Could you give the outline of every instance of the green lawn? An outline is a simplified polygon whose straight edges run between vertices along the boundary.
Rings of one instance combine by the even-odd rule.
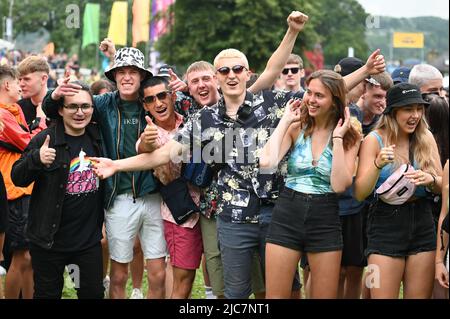
[[[205,294],[204,288],[203,275],[201,269],[197,269],[196,276],[192,292],[192,299],[205,299]],[[65,277],[66,278],[65,283],[66,283],[63,292],[63,299],[75,299],[77,298],[75,289],[71,288],[72,284],[66,272]],[[144,273],[144,277],[142,287],[141,289],[145,297],[147,290],[147,286],[148,288],[146,277],[146,273]],[[127,285],[127,297],[129,297],[133,288],[132,285],[131,278],[130,276]]]
[[[192,299],[204,299],[205,297],[204,283],[203,278],[203,274],[201,268],[197,270],[194,285],[192,291]],[[66,283],[63,292],[63,299],[75,299],[77,298],[75,289],[69,287],[72,285],[69,277],[65,273]],[[146,273],[144,273],[142,288],[141,289],[145,297],[147,291],[147,287]],[[131,296],[132,287],[131,278],[130,276],[127,285],[127,297]],[[399,298],[403,300],[403,285],[402,283],[400,290]],[[302,295],[304,296],[304,291],[302,291]],[[252,294],[251,298],[254,298]]]

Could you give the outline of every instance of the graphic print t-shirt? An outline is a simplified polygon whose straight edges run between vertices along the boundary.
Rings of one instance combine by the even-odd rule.
[[[70,168],[66,189],[62,215],[60,225],[55,237],[53,249],[60,251],[77,251],[89,248],[98,243],[101,239],[101,230],[103,219],[103,211],[101,203],[101,198],[99,190],[99,180],[93,171],[93,167],[90,157],[100,156],[95,150],[92,143],[87,135],[79,136],[70,136],[66,134],[65,138],[69,147],[71,157]]]

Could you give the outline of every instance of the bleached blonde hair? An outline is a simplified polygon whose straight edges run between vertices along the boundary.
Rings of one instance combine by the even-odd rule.
[[[248,60],[244,53],[236,49],[230,48],[228,49],[223,50],[215,57],[214,62],[214,67],[217,68],[218,66],[219,60],[225,58],[238,58],[242,59],[246,68],[249,69],[249,65]]]

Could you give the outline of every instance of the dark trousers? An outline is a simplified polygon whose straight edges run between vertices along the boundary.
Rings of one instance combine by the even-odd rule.
[[[99,243],[94,246],[86,250],[73,252],[56,252],[51,250],[47,250],[33,244],[31,244],[30,251],[34,276],[34,299],[61,299],[64,282],[64,274],[65,268],[67,265],[69,275],[73,282],[79,299],[103,299],[104,295],[101,244]]]

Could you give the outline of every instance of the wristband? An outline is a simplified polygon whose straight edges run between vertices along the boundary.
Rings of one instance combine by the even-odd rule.
[[[381,168],[383,167],[379,167],[376,162],[376,157],[374,160],[374,166],[379,170],[383,169]]]

